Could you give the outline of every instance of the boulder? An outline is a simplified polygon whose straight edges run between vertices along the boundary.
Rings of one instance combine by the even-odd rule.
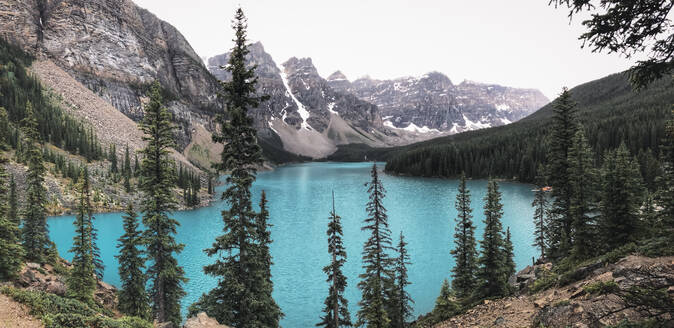
[[[200,312],[194,317],[189,318],[186,322],[183,327],[186,328],[229,328],[228,326],[222,325],[218,323],[215,319],[211,318],[204,312]]]

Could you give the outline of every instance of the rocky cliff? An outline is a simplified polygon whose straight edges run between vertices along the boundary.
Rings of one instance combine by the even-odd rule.
[[[47,57],[120,111],[135,120],[142,118],[142,103],[149,84],[156,80],[160,82],[181,130],[179,145],[183,148],[189,144],[191,131],[194,124],[204,125],[208,120],[208,112],[217,106],[216,97],[217,80],[211,76],[198,56],[178,30],[146,10],[137,6],[130,0],[0,0],[0,36],[9,40],[37,56]]]

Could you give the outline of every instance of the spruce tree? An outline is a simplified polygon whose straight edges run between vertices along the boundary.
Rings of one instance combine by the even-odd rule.
[[[475,228],[472,219],[472,212],[470,196],[470,192],[466,185],[466,176],[462,173],[459,185],[458,192],[455,205],[458,215],[456,222],[454,238],[455,247],[451,252],[455,260],[455,264],[452,270],[452,288],[458,297],[465,300],[471,295],[476,285],[475,273],[477,269],[477,257],[476,242],[474,234]]]
[[[476,296],[482,298],[487,298],[504,296],[507,291],[507,257],[504,250],[505,244],[501,220],[503,213],[501,201],[501,194],[499,190],[498,185],[495,181],[490,179],[488,183],[487,195],[485,196],[484,219],[485,226],[483,238],[480,242],[480,256],[478,260],[479,267],[476,274],[478,281],[478,287],[476,290]]]
[[[10,179],[9,189],[8,206],[9,206],[8,211],[7,218],[12,222],[18,227],[20,226],[20,222],[21,220],[18,214],[18,202],[16,186],[15,180],[13,174]]]
[[[143,245],[142,233],[139,229],[138,216],[135,212],[132,205],[128,205],[125,215],[123,217],[124,233],[118,240],[119,255],[116,256],[120,265],[118,269],[122,287],[118,293],[119,304],[118,309],[123,313],[130,316],[134,316],[146,319],[150,319],[150,312],[149,299],[145,289],[147,280],[147,276],[143,272],[145,268],[145,260],[141,248]]]
[[[258,215],[252,208],[251,189],[257,171],[255,166],[262,163],[261,149],[257,143],[257,134],[248,111],[259,106],[260,102],[266,98],[256,96],[257,78],[255,72],[256,66],[247,66],[245,59],[249,51],[247,45],[247,20],[241,8],[236,11],[233,26],[236,35],[235,42],[226,69],[233,75],[230,81],[220,83],[223,91],[220,95],[224,101],[227,111],[227,120],[222,112],[215,117],[221,131],[213,134],[213,142],[224,144],[220,162],[213,166],[219,172],[229,172],[226,182],[227,187],[222,196],[230,208],[221,212],[224,224],[223,235],[218,237],[211,248],[204,250],[210,256],[217,256],[215,263],[205,266],[204,273],[218,278],[218,285],[190,308],[190,313],[205,311],[208,315],[217,319],[220,323],[238,327],[275,327],[283,314],[272,297],[273,287],[267,277],[269,261],[265,258],[256,256],[265,243],[262,231],[257,223]]]
[[[662,227],[661,234],[669,238],[674,241],[674,109],[667,124],[667,134],[664,140],[662,162],[662,173],[658,180],[659,189],[656,195],[656,200],[663,209],[656,214]]]
[[[160,322],[171,322],[178,326],[181,322],[180,299],[185,295],[183,285],[187,280],[184,276],[184,270],[178,264],[174,255],[180,253],[185,245],[175,242],[176,229],[179,223],[167,214],[176,209],[176,201],[172,193],[176,179],[169,153],[174,144],[173,126],[171,122],[171,116],[163,104],[159,85],[156,81],[151,87],[149,103],[145,106],[145,115],[140,127],[145,134],[144,139],[147,143],[146,147],[142,150],[143,158],[141,166],[142,176],[140,188],[144,193],[144,199],[142,205],[145,244],[148,257],[152,263],[147,272],[151,284],[149,292],[152,303],[153,318]]]
[[[572,145],[569,149],[569,170],[568,174],[571,194],[569,208],[570,214],[572,221],[572,239],[571,256],[576,260],[584,260],[589,258],[594,255],[596,237],[594,217],[593,213],[596,211],[597,177],[597,173],[594,167],[594,155],[588,143],[583,130],[579,129],[575,135],[573,140]]]
[[[350,327],[352,326],[350,315],[348,308],[348,302],[344,295],[344,291],[347,285],[347,280],[342,271],[342,267],[346,261],[347,256],[342,239],[343,234],[340,216],[336,214],[334,202],[334,191],[333,194],[333,205],[329,220],[327,232],[328,240],[328,252],[331,257],[331,263],[323,268],[327,276],[327,281],[329,285],[329,290],[328,295],[324,302],[324,314],[317,326],[329,328]]]
[[[573,138],[577,130],[576,115],[576,104],[571,98],[571,93],[565,88],[554,104],[553,109],[554,114],[552,128],[550,150],[548,156],[549,165],[548,170],[549,174],[548,181],[552,189],[552,195],[553,201],[551,210],[553,220],[549,232],[551,237],[549,241],[548,254],[550,259],[557,260],[569,254],[571,243],[572,233],[571,200],[572,194],[569,173],[569,150],[572,146]]]
[[[39,142],[39,134],[37,121],[31,105],[29,101],[26,106],[26,115],[22,122],[22,132],[23,136],[24,156],[28,163],[28,169],[26,179],[27,188],[25,206],[22,212],[23,221],[22,234],[22,244],[25,250],[27,261],[40,263],[47,260],[48,251],[51,245],[51,241],[49,240],[45,206],[46,202],[46,190],[44,186],[44,175],[46,171],[43,160]]]
[[[602,168],[602,185],[600,207],[601,216],[599,224],[602,243],[605,247],[605,252],[635,241],[639,234],[641,226],[639,213],[643,198],[642,182],[638,164],[636,160],[632,158],[624,143],[615,150],[610,151],[606,154]]]
[[[4,166],[6,160],[0,152],[0,281],[14,278],[20,269],[25,254],[23,249],[19,243],[19,228],[17,223],[12,216],[10,202],[7,196],[7,187],[6,182],[7,174]],[[0,140],[0,146],[2,146],[2,140]]]
[[[449,281],[446,279],[444,279],[441,288],[440,295],[436,299],[434,308],[431,314],[432,314],[433,322],[438,323],[446,320],[460,313],[461,309],[460,304],[456,301],[454,296],[450,287]]]
[[[111,144],[109,150],[109,160],[111,164],[110,172],[114,174],[118,173],[118,162],[116,150],[116,146],[113,144]]]
[[[75,235],[73,238],[73,245],[70,251],[73,255],[72,264],[73,267],[67,279],[68,295],[84,303],[91,303],[93,300],[93,294],[96,287],[94,256],[94,243],[92,235],[93,228],[91,217],[91,209],[89,201],[89,192],[88,179],[84,170],[82,170],[77,184],[78,200],[77,214],[73,223],[75,226]]]
[[[10,142],[11,133],[7,111],[6,112],[5,108],[0,106],[0,151],[5,150],[8,146]]]
[[[272,242],[270,229],[272,225],[268,223],[270,216],[267,205],[266,191],[262,190],[259,204],[260,210],[255,219],[255,227],[257,244],[255,250],[255,264],[258,266],[255,271],[258,276],[256,279],[259,283],[253,284],[253,293],[260,296],[261,303],[257,306],[258,316],[257,320],[259,325],[267,327],[278,327],[280,318],[283,316],[279,307],[271,296],[273,289],[273,285],[271,272],[271,268],[273,261],[270,250],[270,246]]]
[[[413,312],[411,304],[414,303],[410,295],[406,289],[410,283],[407,271],[407,266],[411,265],[410,258],[407,249],[407,241],[406,243],[402,232],[401,230],[399,242],[396,249],[398,254],[397,258],[395,259],[394,276],[394,286],[390,297],[393,305],[393,311],[391,311],[391,327],[398,328],[403,328],[408,327],[407,319],[411,317]]]
[[[362,261],[365,272],[359,275],[360,281],[358,285],[362,292],[362,297],[359,303],[360,309],[357,314],[358,320],[356,325],[378,328],[390,327],[390,317],[387,311],[388,300],[386,296],[388,291],[392,286],[393,275],[392,268],[393,261],[387,253],[392,250],[391,239],[387,214],[382,202],[386,192],[378,175],[376,162],[371,169],[371,180],[368,184],[369,201],[366,207],[368,215],[361,230],[369,232],[370,236],[364,245]]]
[[[544,187],[544,180],[542,176],[538,177],[537,187],[532,205],[534,208],[534,215],[533,219],[535,228],[534,235],[534,242],[532,245],[540,250],[540,258],[544,260],[546,252],[548,221],[547,217],[548,213],[548,201]],[[539,172],[542,172],[542,168],[539,166]]]
[[[130,154],[128,145],[127,145],[125,150],[124,163],[123,169],[124,183],[125,191],[128,193],[132,191],[131,189],[131,185],[130,181],[132,173],[130,158]]]
[[[510,230],[510,227],[507,227],[506,232],[506,238],[504,243],[505,265],[506,280],[508,279],[516,273],[516,265],[514,261],[514,247],[512,242],[512,238]]]

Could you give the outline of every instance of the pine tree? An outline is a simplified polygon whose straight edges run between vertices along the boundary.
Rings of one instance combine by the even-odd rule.
[[[537,187],[532,205],[534,208],[534,215],[533,219],[535,228],[534,235],[534,242],[532,245],[540,250],[541,254],[541,259],[545,259],[547,236],[547,228],[548,200],[544,189],[544,178],[540,175],[537,179]],[[539,167],[539,172],[543,171],[542,167]]]
[[[351,327],[352,325],[348,308],[348,302],[344,295],[344,291],[347,285],[347,280],[342,271],[342,267],[346,261],[347,255],[342,240],[343,233],[342,231],[341,218],[336,212],[334,202],[334,191],[333,193],[333,207],[330,215],[327,232],[328,240],[328,252],[331,257],[331,263],[322,269],[327,274],[327,281],[330,286],[328,296],[325,301],[324,315],[321,318],[321,322],[315,325],[328,328]]]
[[[655,198],[662,208],[657,215],[661,226],[664,227],[661,231],[662,235],[674,240],[674,110],[672,110],[672,114],[667,124],[667,135],[664,141],[663,148],[664,152],[662,158],[663,165],[662,174],[657,180],[659,188]]]
[[[408,327],[407,319],[411,317],[413,312],[411,304],[414,303],[410,295],[406,290],[407,286],[411,284],[408,277],[407,266],[411,265],[410,258],[407,249],[407,241],[406,243],[402,232],[401,230],[399,242],[397,246],[397,251],[398,255],[395,260],[394,275],[394,286],[392,295],[390,296],[393,306],[393,311],[391,311],[391,327],[398,328],[403,328]]]
[[[73,245],[70,250],[73,254],[73,258],[72,262],[73,268],[67,279],[68,295],[84,303],[91,303],[93,300],[93,293],[96,287],[94,256],[94,243],[92,235],[93,227],[91,217],[91,209],[89,201],[89,192],[88,179],[83,169],[77,184],[78,200],[77,214],[74,221],[75,229],[75,235],[73,238]]]
[[[222,236],[218,237],[211,248],[205,250],[209,256],[217,256],[215,263],[205,266],[204,273],[218,278],[218,285],[190,308],[190,313],[203,311],[223,324],[239,327],[275,327],[283,314],[271,295],[273,287],[267,277],[269,260],[255,256],[264,234],[256,223],[259,215],[253,211],[250,190],[256,174],[256,166],[262,162],[261,149],[258,145],[256,131],[252,125],[254,120],[247,114],[250,109],[257,108],[264,97],[256,96],[256,83],[255,66],[251,67],[247,66],[245,59],[249,52],[246,38],[247,20],[241,7],[236,12],[233,24],[236,36],[235,45],[231,52],[229,63],[226,68],[232,75],[231,81],[221,83],[223,91],[221,95],[227,108],[228,119],[221,113],[215,117],[221,131],[214,133],[213,141],[224,145],[220,162],[213,166],[219,172],[230,172],[226,179],[227,187],[222,197],[229,204],[230,208],[222,212],[224,227]]]
[[[146,319],[150,319],[150,312],[149,299],[145,289],[147,280],[147,276],[143,272],[145,268],[145,259],[143,256],[141,248],[143,245],[142,233],[139,229],[138,217],[134,210],[132,205],[129,205],[123,218],[125,232],[118,240],[119,255],[116,256],[119,262],[119,266],[118,270],[122,286],[118,293],[119,306],[118,307],[121,312],[130,316],[135,316]]]
[[[569,254],[572,235],[571,196],[572,192],[570,184],[568,155],[577,129],[577,125],[575,116],[576,110],[576,105],[571,98],[570,92],[565,87],[562,93],[555,102],[553,109],[554,113],[550,149],[548,156],[549,166],[548,170],[549,174],[548,180],[552,189],[553,204],[551,210],[554,220],[549,232],[552,238],[549,242],[548,255],[550,259],[557,260]]]
[[[126,145],[123,170],[124,182],[125,191],[128,193],[132,191],[131,189],[131,185],[130,181],[132,173],[130,158],[130,154],[128,145]]]
[[[111,144],[109,150],[109,160],[111,164],[110,172],[114,174],[118,173],[118,162],[116,150],[116,146],[113,144]]]
[[[510,227],[507,227],[506,232],[506,238],[504,244],[505,263],[506,279],[512,276],[516,273],[516,266],[514,260],[514,248],[511,237]]]
[[[470,296],[476,285],[475,273],[477,269],[477,258],[476,241],[474,236],[475,228],[472,219],[472,212],[470,196],[470,192],[467,187],[465,174],[462,174],[460,179],[458,192],[455,205],[458,215],[456,223],[454,238],[455,247],[451,252],[455,259],[455,265],[452,269],[452,287],[457,296],[464,300]]]
[[[141,168],[139,162],[138,155],[136,152],[134,155],[134,164],[133,168],[134,172],[134,177],[139,177],[140,175]]]
[[[32,106],[29,101],[26,106],[26,115],[22,122],[22,128],[24,151],[24,155],[28,162],[28,169],[26,179],[27,189],[25,207],[22,212],[23,221],[22,234],[22,244],[26,253],[26,260],[28,261],[41,263],[47,260],[48,251],[51,245],[51,241],[49,240],[45,206],[46,202],[46,188],[43,186],[46,169],[44,165],[39,143],[39,137],[38,126]]]
[[[174,254],[180,253],[185,245],[175,242],[176,229],[179,223],[167,214],[176,209],[176,201],[172,193],[176,179],[173,169],[173,162],[169,156],[170,149],[174,146],[173,128],[169,111],[163,106],[159,83],[155,82],[151,87],[149,103],[145,106],[145,115],[140,129],[145,133],[144,140],[148,143],[142,151],[143,157],[141,168],[142,179],[140,188],[144,193],[145,197],[142,206],[145,244],[148,257],[152,264],[147,272],[151,285],[149,293],[152,301],[152,307],[153,317],[159,322],[171,322],[178,326],[181,322],[180,305],[180,299],[186,294],[182,286],[187,280],[184,276],[184,270],[178,264]]]
[[[10,143],[11,133],[7,111],[6,112],[5,108],[0,106],[0,151],[6,149]]]
[[[589,145],[582,129],[579,129],[575,135],[568,154],[569,170],[568,174],[571,194],[569,207],[570,215],[572,222],[572,238],[571,256],[576,260],[584,260],[593,256],[595,247],[594,243],[596,238],[595,225],[593,214],[596,208],[596,194],[597,174],[594,163],[594,155]]]
[[[13,174],[10,179],[8,205],[9,206],[8,211],[7,218],[12,222],[18,227],[20,226],[20,218],[18,214],[18,203],[16,185]]]
[[[601,218],[599,223],[601,235],[601,240],[607,251],[635,241],[640,232],[641,224],[639,220],[639,213],[643,195],[642,183],[638,163],[631,156],[625,145],[621,144],[617,149],[606,154],[602,168],[602,185],[600,207]]]
[[[4,166],[6,159],[0,153],[0,281],[14,278],[20,269],[25,254],[23,249],[19,243],[19,228],[17,223],[11,213],[10,201],[7,196],[7,189],[6,182],[7,174]],[[4,140],[0,140],[0,146],[2,146]]]
[[[259,282],[253,285],[253,291],[255,295],[261,295],[260,299],[262,303],[258,306],[258,324],[267,327],[278,327],[280,319],[283,315],[279,307],[271,296],[273,289],[273,285],[271,272],[271,268],[273,261],[270,251],[270,246],[272,242],[270,229],[272,225],[268,223],[270,215],[267,206],[266,191],[262,190],[259,204],[260,210],[255,219],[255,227],[257,243],[255,251],[255,257],[258,268],[254,271],[260,276],[255,279]]]
[[[393,273],[391,267],[393,263],[387,252],[392,251],[391,240],[387,214],[382,202],[386,192],[378,175],[376,162],[371,169],[371,181],[368,185],[369,199],[367,206],[368,217],[364,221],[365,225],[360,229],[371,233],[363,248],[363,268],[365,272],[359,275],[360,281],[358,285],[362,292],[362,297],[359,303],[360,309],[357,315],[358,319],[356,325],[379,328],[389,327],[391,318],[387,312],[387,301],[386,293],[392,286]]]
[[[449,281],[446,279],[444,279],[441,288],[440,294],[436,299],[434,308],[432,312],[433,322],[438,323],[446,320],[461,312],[461,308],[460,304],[456,301],[454,296],[451,291]]]
[[[477,296],[485,298],[504,296],[507,291],[507,270],[506,255],[504,251],[505,245],[501,220],[503,213],[501,201],[501,194],[499,191],[498,185],[495,181],[490,179],[488,183],[488,191],[485,197],[484,220],[485,225],[483,238],[480,242],[480,256],[478,259],[479,268],[476,274],[478,281]]]

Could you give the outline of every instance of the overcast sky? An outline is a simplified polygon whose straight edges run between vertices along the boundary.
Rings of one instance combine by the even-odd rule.
[[[180,30],[200,56],[210,56],[226,52],[232,45],[233,34],[230,23],[237,5],[241,5],[249,18],[249,37],[251,41],[260,41],[278,64],[292,57],[311,57],[320,74],[324,77],[339,69],[351,80],[367,75],[380,79],[407,76],[418,76],[431,71],[443,72],[456,84],[465,79],[516,87],[537,88],[552,100],[565,85],[570,87],[630,68],[631,62],[619,56],[593,53],[577,39],[584,29],[577,20],[569,24],[566,11],[547,6],[547,0],[246,0],[133,0],[140,6],[148,9]]]

